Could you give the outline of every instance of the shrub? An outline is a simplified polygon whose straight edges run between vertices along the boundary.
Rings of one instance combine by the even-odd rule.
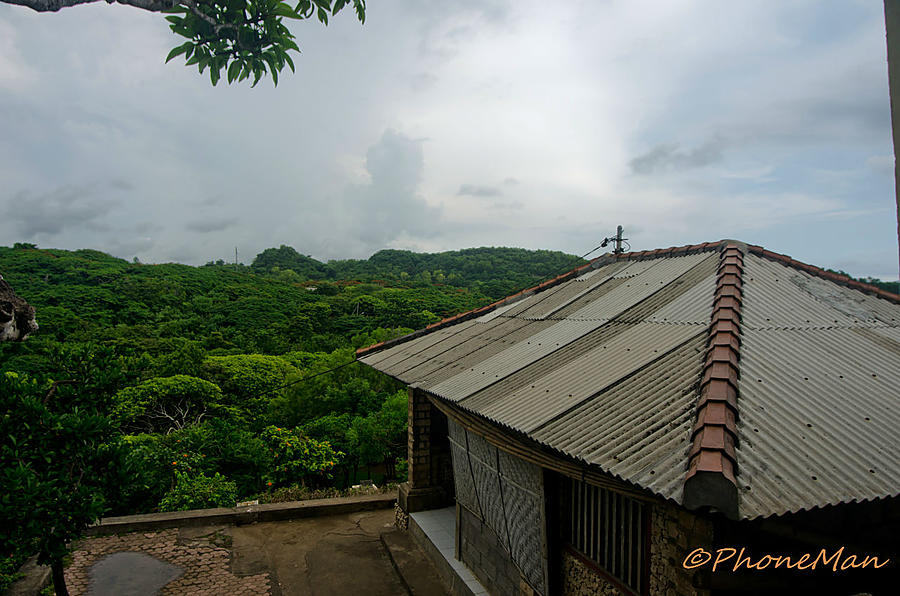
[[[330,472],[344,454],[333,449],[329,443],[307,438],[299,428],[291,429],[270,426],[265,428],[261,436],[273,457],[274,463],[268,478],[268,485],[276,487],[298,483],[317,476],[330,478]]]
[[[191,475],[184,472],[175,472],[176,480],[175,485],[163,498],[159,504],[159,511],[176,511],[220,507],[233,507],[237,499],[237,489],[235,484],[217,472],[211,478],[202,473]]]

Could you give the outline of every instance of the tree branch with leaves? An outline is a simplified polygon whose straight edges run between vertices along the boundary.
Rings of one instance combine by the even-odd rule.
[[[252,78],[254,87],[266,73],[272,76],[273,83],[277,85],[279,73],[287,66],[295,73],[295,66],[289,52],[301,52],[294,37],[283,20],[305,20],[315,18],[325,25],[346,6],[351,5],[359,21],[365,23],[366,0],[301,0],[294,5],[278,0],[0,0],[4,3],[28,7],[38,12],[56,12],[63,8],[102,1],[129,6],[153,12],[165,13],[172,32],[188,40],[173,49],[166,58],[166,62],[183,55],[187,66],[196,65],[202,75],[208,68],[211,84],[216,85],[224,72],[227,83],[240,82]]]

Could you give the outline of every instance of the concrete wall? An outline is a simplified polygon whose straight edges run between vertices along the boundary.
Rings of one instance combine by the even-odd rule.
[[[459,558],[491,593],[500,596],[521,594],[531,596],[535,593],[527,583],[503,546],[496,533],[486,524],[474,514],[464,507],[459,506]]]

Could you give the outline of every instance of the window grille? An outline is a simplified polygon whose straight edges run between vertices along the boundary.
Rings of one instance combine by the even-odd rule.
[[[646,504],[615,492],[570,478],[562,480],[561,504],[564,512],[562,528],[563,540],[619,583],[638,594],[647,594],[647,544],[648,512]]]

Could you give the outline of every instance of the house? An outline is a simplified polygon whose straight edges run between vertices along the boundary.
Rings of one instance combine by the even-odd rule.
[[[357,351],[358,360],[409,385],[409,478],[399,494],[404,513],[455,506],[454,553],[493,594],[616,594],[897,593],[900,516],[900,296],[741,242],[726,241],[601,257],[584,266],[484,308],[447,319],[407,336]]]

